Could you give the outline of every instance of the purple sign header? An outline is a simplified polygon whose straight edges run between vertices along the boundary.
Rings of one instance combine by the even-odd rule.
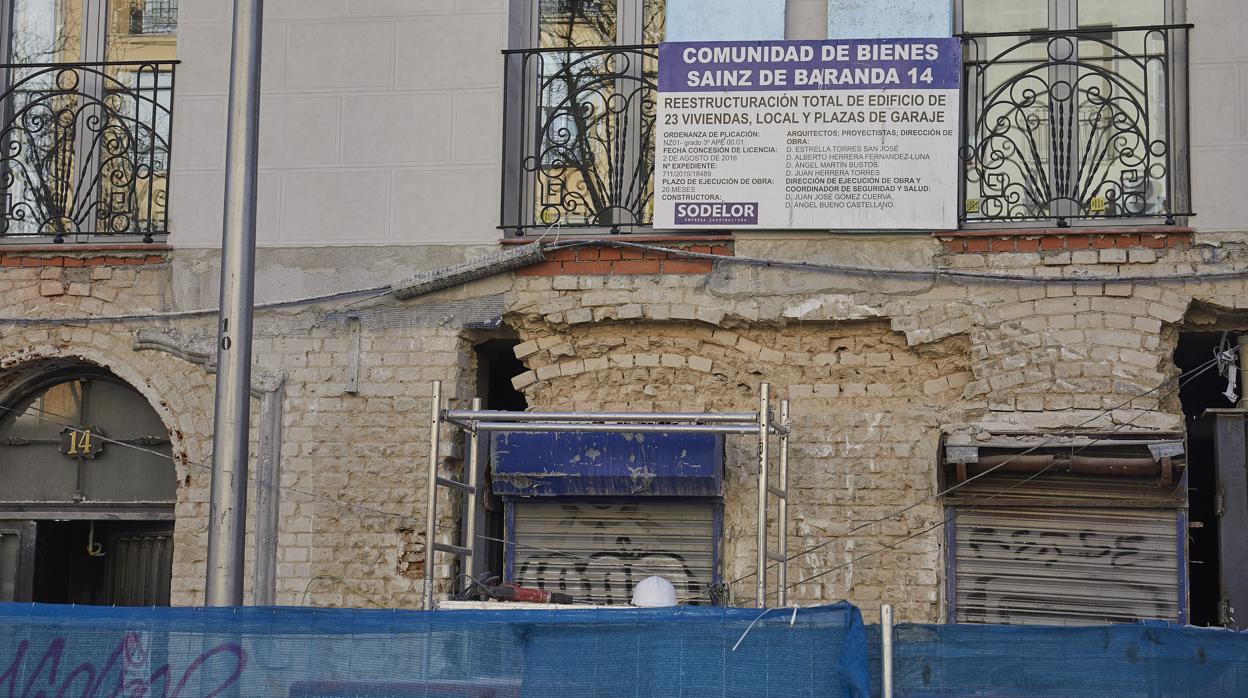
[[[659,92],[664,93],[759,91],[800,91],[894,89],[954,90],[959,88],[961,69],[960,41],[955,38],[883,39],[806,41],[676,42],[661,44],[659,52]]]

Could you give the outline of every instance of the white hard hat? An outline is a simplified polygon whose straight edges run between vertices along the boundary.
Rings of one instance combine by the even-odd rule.
[[[677,605],[675,587],[667,580],[660,576],[651,576],[640,581],[634,588],[632,595],[631,604],[638,607],[668,607]]]

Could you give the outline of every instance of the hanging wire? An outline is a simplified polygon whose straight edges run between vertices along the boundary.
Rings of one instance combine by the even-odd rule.
[[[896,518],[926,503],[943,497],[1006,466],[1017,459],[1050,445],[1061,438],[1075,435],[1078,430],[1161,389],[1178,377],[1184,380],[1180,387],[1190,380],[1212,368],[1217,361],[1216,357],[1193,369],[1186,378],[1176,376],[1141,394],[1128,399],[1062,432],[1049,435],[1045,440],[1014,455],[1004,461],[960,482],[922,498],[886,515],[857,524],[843,533],[785,557],[783,563],[773,561],[766,567],[767,571],[805,555],[815,552],[871,526]],[[726,583],[729,587],[756,576],[755,570]],[[1157,399],[1155,407],[1179,389],[1178,388]],[[1126,424],[1118,426],[1115,431],[1135,421],[1140,414]],[[1081,447],[1087,448],[1090,444]]]
[[[407,524],[419,524],[418,529],[422,531],[425,524],[423,518],[389,511],[316,493],[290,486],[257,481],[257,485],[281,492],[292,493],[309,499],[359,512],[396,519]],[[478,534],[477,539],[502,543],[516,548],[556,554],[601,565],[645,572],[661,575],[665,573],[631,564],[593,558],[567,551],[513,542]],[[211,473],[212,466],[188,460],[182,460],[161,452],[135,444],[111,439],[92,431],[92,436],[106,443],[111,444],[163,458],[172,462]],[[0,409],[18,415],[33,412],[40,421],[79,433],[86,431],[74,426],[45,416],[55,414],[31,406],[22,411],[0,404]],[[436,524],[438,529],[454,531],[458,529],[442,524]]]
[[[879,548],[787,585],[787,590],[847,567],[861,560],[895,549],[904,543],[954,521],[961,513],[978,510],[973,507],[959,508],[952,514],[932,525],[892,543],[886,544]],[[1197,369],[1181,380],[1175,388],[1157,399],[1157,405],[1176,393],[1189,382],[1212,368],[1214,362],[1208,362],[1201,368]],[[1028,477],[975,503],[981,505],[1048,472],[1054,466],[1051,464]],[[1146,412],[1142,412],[1114,429],[1116,431],[1131,424]],[[1071,451],[1072,456],[1091,446],[1096,440]]]
[[[1054,434],[1044,441],[973,477],[910,504],[888,515],[859,524],[844,533],[785,558],[785,563],[830,545],[870,526],[899,516],[927,502],[948,494],[1060,438],[1155,392],[1175,378],[1171,378],[1162,384],[1099,413],[1063,434]],[[423,525],[423,520],[418,517],[389,511],[316,493],[285,485],[266,483],[256,484],[282,492],[293,493],[310,499],[356,511],[400,520],[406,523]],[[516,548],[552,553],[597,564],[657,574],[663,573],[634,565],[593,558],[568,551],[529,545],[478,534],[477,539],[501,543]],[[93,434],[93,438],[97,438],[104,442],[167,459],[171,462],[211,472],[211,466],[196,462],[178,459],[170,455],[135,444],[114,440],[99,434]],[[15,414],[34,412],[40,421],[81,433],[80,428],[46,417],[52,413],[31,406],[21,411],[1,404],[0,409]],[[1193,370],[1176,389],[1156,400],[1158,404],[1191,380],[1213,367],[1218,361],[1216,356]],[[860,559],[883,552],[890,548],[883,548],[789,585],[789,588],[844,567]],[[935,529],[956,518],[956,514],[948,519],[896,542],[892,547]],[[1048,468],[993,495],[989,499],[1000,495],[1034,478],[1048,469]],[[730,598],[732,586],[757,574],[752,572],[726,583]],[[713,586],[701,594],[685,598],[689,600],[702,598],[716,591]],[[1128,426],[1141,416],[1143,412],[1117,428]],[[443,530],[455,530],[452,526],[436,525]],[[769,570],[782,563],[773,562],[765,568]]]

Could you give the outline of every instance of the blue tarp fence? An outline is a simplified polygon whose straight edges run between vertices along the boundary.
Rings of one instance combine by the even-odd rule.
[[[72,696],[111,697],[287,696],[297,698],[396,698],[400,696],[544,697],[601,696],[868,696],[879,694],[879,627],[864,627],[859,610],[845,603],[815,608],[770,610],[705,608],[551,611],[392,611],[291,608],[114,608],[0,604],[0,698]],[[1143,624],[1080,628],[961,625],[898,625],[894,637],[895,696],[948,696],[1248,696],[1248,633]]]

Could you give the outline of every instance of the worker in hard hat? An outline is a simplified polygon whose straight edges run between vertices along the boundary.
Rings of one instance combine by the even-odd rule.
[[[632,593],[631,605],[638,607],[652,608],[669,607],[677,605],[675,588],[669,581],[660,576],[650,576],[636,584]]]

